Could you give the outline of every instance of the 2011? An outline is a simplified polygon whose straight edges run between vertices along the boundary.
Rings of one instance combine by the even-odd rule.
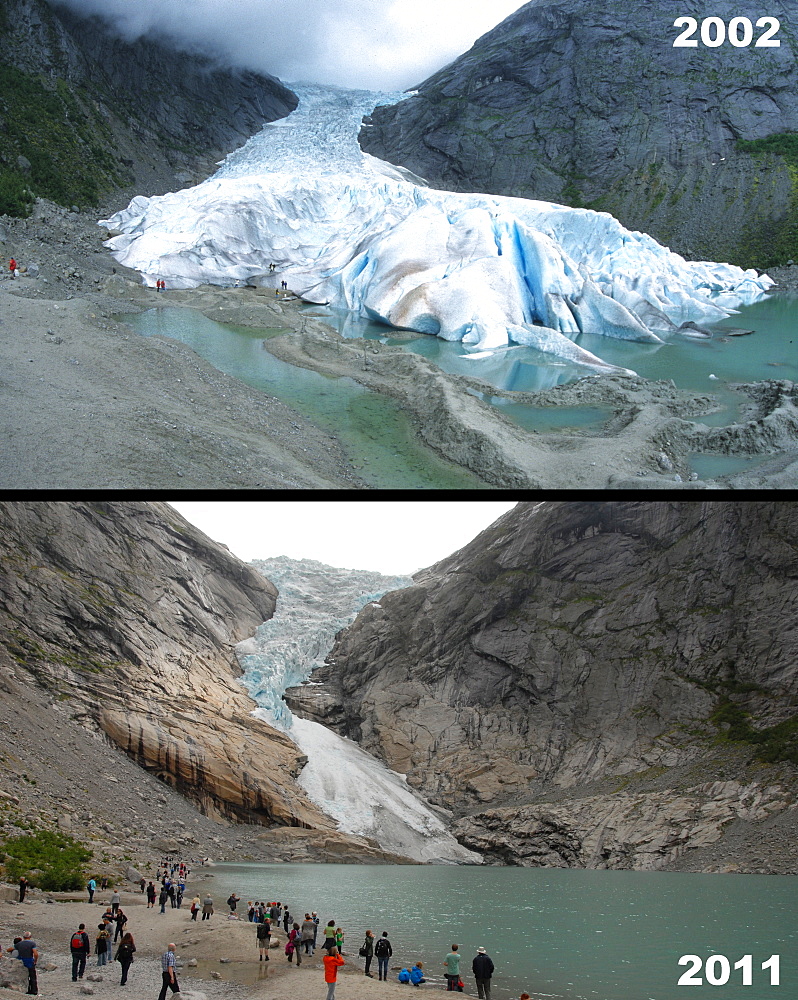
[[[703,966],[707,984],[721,986],[726,984],[730,979],[732,968],[730,961],[723,955],[712,955],[704,961],[699,955],[682,955],[677,964],[691,966],[688,970],[682,974],[678,981],[679,986],[703,985],[703,981],[699,974]],[[753,959],[751,955],[745,955],[733,965],[733,969],[742,971],[742,986],[752,986],[753,974]],[[771,987],[780,985],[779,955],[773,955],[760,965],[763,972],[769,970]]]
[[[731,45],[737,47],[748,47],[753,41],[754,30],[751,20],[746,17],[734,17],[729,22],[728,27],[721,17],[711,16],[702,20],[700,30],[701,43],[706,47],[720,47],[727,39]],[[756,23],[756,28],[767,28],[756,40],[753,47],[780,47],[780,40],[775,37],[780,28],[780,21],[774,17],[760,17]],[[684,26],[684,30],[673,43],[673,47],[697,47],[699,43],[693,36],[698,29],[698,20],[688,15],[675,19],[673,26],[678,28]]]

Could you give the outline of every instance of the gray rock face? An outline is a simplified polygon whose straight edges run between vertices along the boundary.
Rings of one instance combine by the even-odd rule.
[[[314,716],[354,739],[430,798],[464,817],[456,830],[467,845],[516,862],[530,855],[518,840],[519,823],[532,824],[540,847],[541,802],[558,803],[552,830],[561,847],[545,847],[568,863],[655,867],[673,859],[673,845],[666,836],[655,851],[640,847],[639,827],[625,847],[598,845],[589,811],[573,804],[588,794],[609,796],[600,809],[594,801],[591,813],[612,812],[626,830],[640,802],[620,808],[616,789],[642,775],[657,775],[657,789],[671,795],[668,773],[689,799],[673,826],[694,831],[676,844],[680,851],[707,841],[696,819],[708,795],[694,790],[710,777],[705,767],[718,731],[709,716],[727,700],[750,712],[755,727],[771,726],[792,716],[797,686],[796,648],[798,510],[790,503],[558,502],[520,504],[455,555],[416,575],[414,585],[367,607],[339,637],[326,665],[313,675],[325,685]],[[739,812],[730,808],[712,828],[717,832]],[[786,809],[792,793],[767,795]],[[663,804],[646,800],[653,821]],[[759,791],[741,783],[749,799]]]
[[[85,151],[87,160],[93,161],[98,174],[108,175],[112,166],[142,193],[149,193],[153,186],[174,189],[178,172],[186,181],[207,170],[218,157],[241,145],[266,122],[283,117],[296,107],[297,97],[273,77],[222,68],[200,53],[180,52],[156,39],[148,38],[129,43],[118,37],[103,19],[82,17],[67,8],[41,0],[6,0],[0,40],[0,57],[4,64],[22,73],[41,76],[51,89],[66,85],[78,110],[97,121],[95,149]]]
[[[0,503],[0,625],[0,662],[12,688],[40,687],[90,728],[98,727],[136,762],[199,804],[205,812],[257,823],[299,825],[329,829],[332,825],[293,782],[302,764],[295,746],[284,736],[250,715],[256,706],[242,689],[232,647],[273,612],[277,592],[273,585],[192,526],[164,503]]]
[[[541,199],[610,211],[630,228],[643,230],[691,257],[743,257],[749,233],[783,217],[792,186],[786,163],[777,156],[763,162],[737,150],[737,139],[751,140],[798,129],[798,78],[794,25],[798,8],[795,0],[775,0],[767,13],[781,20],[780,48],[735,47],[728,43],[718,47],[673,48],[680,30],[672,26],[677,15],[708,16],[704,6],[691,0],[676,7],[668,0],[644,0],[632,5],[616,0],[596,5],[580,0],[532,0],[476,42],[472,49],[420,85],[419,94],[394,107],[377,108],[360,134],[361,146],[369,153],[404,166],[440,187]],[[742,12],[731,0],[719,0],[710,12],[727,23]],[[754,41],[765,30],[754,27]]]

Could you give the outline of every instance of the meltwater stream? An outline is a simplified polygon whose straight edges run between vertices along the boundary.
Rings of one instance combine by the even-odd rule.
[[[365,605],[380,598],[384,592],[411,585],[410,579],[329,567],[313,561],[281,558],[254,562],[254,566],[277,585],[279,595],[274,616],[258,628],[255,635],[237,646],[237,654],[244,673],[243,682],[259,706],[257,714],[271,725],[283,730],[309,758],[298,781],[311,799],[337,821],[341,831],[376,839],[385,850],[424,862],[479,863],[481,857],[461,847],[447,831],[439,815],[408,786],[403,776],[391,771],[356,745],[318,723],[295,717],[282,698],[285,688],[307,682],[316,667],[322,665],[338,631],[351,622]]]

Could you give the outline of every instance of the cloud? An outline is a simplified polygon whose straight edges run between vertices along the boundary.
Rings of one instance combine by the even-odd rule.
[[[227,0],[55,0],[79,13],[99,15],[127,40],[149,35],[177,42],[181,47],[206,52],[228,65],[270,73],[288,82],[301,80],[356,88],[400,90],[413,86],[469,48],[474,40],[520,6],[519,0],[492,0],[490,6],[476,0]]]

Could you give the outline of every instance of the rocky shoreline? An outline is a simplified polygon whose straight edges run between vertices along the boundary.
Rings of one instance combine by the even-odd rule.
[[[284,328],[289,335],[265,340],[264,348],[285,361],[336,377],[349,377],[372,390],[399,400],[424,444],[475,473],[492,489],[649,489],[790,488],[798,484],[798,390],[788,381],[738,387],[749,397],[743,422],[723,428],[706,427],[700,417],[718,408],[713,395],[682,392],[669,383],[633,378],[593,377],[540,393],[507,393],[477,379],[445,374],[425,359],[375,341],[344,340],[318,320],[300,315],[297,301],[277,300],[272,289],[206,288],[160,294],[141,286],[138,275],[117,265],[102,244],[106,234],[91,218],[40,200],[30,220],[0,219],[0,259],[14,256],[25,270],[15,282],[2,270],[0,300],[2,304],[3,430],[7,445],[0,463],[0,483],[7,489],[99,488],[368,489],[334,435],[285,404],[216,370],[183,344],[158,337],[140,338],[117,317],[156,306],[192,307],[217,321],[258,328]],[[484,394],[542,407],[604,405],[613,417],[598,431],[525,432],[479,398]],[[698,450],[723,455],[764,456],[753,471],[700,482],[687,463],[687,454]],[[781,288],[798,288],[798,267],[775,273]]]

